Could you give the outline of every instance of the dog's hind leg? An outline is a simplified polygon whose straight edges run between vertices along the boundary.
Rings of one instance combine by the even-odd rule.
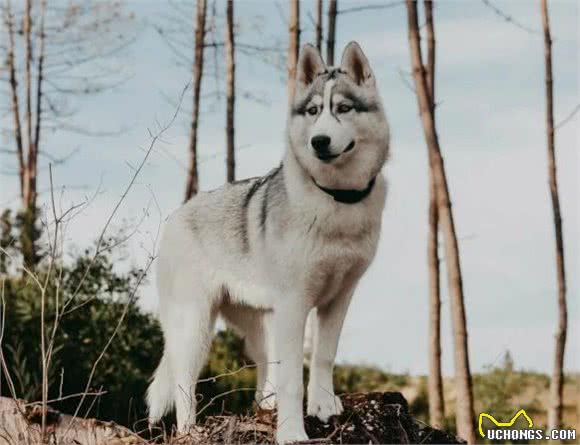
[[[262,317],[261,322],[252,328],[245,340],[248,353],[256,364],[257,372],[257,386],[255,399],[261,409],[271,410],[276,407],[276,388],[275,381],[276,377],[273,347],[272,329],[267,327],[272,323],[272,313],[265,313]]]
[[[196,422],[196,405],[195,388],[199,374],[205,363],[210,346],[215,319],[215,312],[212,305],[212,299],[210,295],[205,295],[192,284],[193,278],[188,274],[182,274],[175,284],[175,296],[169,306],[165,308],[164,330],[166,350],[169,360],[169,365],[173,375],[173,388],[176,407],[177,426],[180,431],[186,431]]]
[[[238,334],[244,338],[245,354],[256,364],[257,378],[255,399],[261,409],[273,409],[275,406],[275,400],[274,387],[272,383],[273,373],[268,373],[268,352],[267,348],[268,336],[265,330],[266,319],[271,315],[266,311],[237,304],[225,304],[221,306],[220,311],[229,326],[235,330]]]

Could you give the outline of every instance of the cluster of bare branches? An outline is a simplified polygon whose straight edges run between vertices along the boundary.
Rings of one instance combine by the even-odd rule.
[[[73,1],[63,5],[55,5],[44,0],[37,1],[27,0],[13,4],[10,0],[6,0],[0,7],[5,45],[0,46],[0,55],[7,70],[0,70],[1,93],[8,99],[1,115],[11,117],[11,126],[1,128],[2,133],[11,141],[12,148],[4,149],[3,154],[13,155],[18,167],[7,169],[5,173],[18,175],[22,210],[27,213],[25,229],[26,240],[23,244],[23,253],[25,264],[32,269],[41,258],[35,248],[35,224],[37,220],[37,209],[39,157],[43,157],[54,164],[64,162],[72,153],[62,156],[54,149],[43,144],[46,134],[58,131],[69,131],[89,135],[99,135],[104,133],[93,129],[75,125],[72,120],[79,108],[75,100],[82,96],[93,95],[114,87],[125,81],[128,77],[121,68],[113,63],[114,57],[134,41],[134,34],[125,30],[132,17],[124,13],[121,1]]]

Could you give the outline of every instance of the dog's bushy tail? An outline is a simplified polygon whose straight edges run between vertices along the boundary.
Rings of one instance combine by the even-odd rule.
[[[147,394],[148,414],[150,424],[158,423],[162,417],[169,411],[174,403],[173,380],[168,360],[167,353],[165,352],[155,372],[154,377],[148,389]]]

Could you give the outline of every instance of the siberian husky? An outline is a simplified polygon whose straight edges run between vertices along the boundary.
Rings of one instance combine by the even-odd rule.
[[[216,318],[220,316],[245,339],[246,354],[257,364],[257,403],[266,408],[277,406],[277,441],[281,443],[306,440],[303,417],[303,369],[305,325],[309,312],[314,309],[312,349],[308,389],[307,414],[319,417],[323,421],[342,412],[342,405],[333,388],[333,366],[342,325],[356,285],[375,255],[386,196],[386,183],[381,171],[389,151],[389,130],[373,72],[366,57],[356,42],[352,42],[344,49],[340,67],[327,67],[315,47],[307,44],[301,50],[297,71],[296,88],[287,125],[287,148],[280,166],[263,176],[225,185],[217,190],[198,194],[168,218],[158,257],[159,314],[165,338],[165,350],[147,394],[150,422],[158,421],[175,403],[178,428],[185,431],[196,422],[195,382],[206,360]]]

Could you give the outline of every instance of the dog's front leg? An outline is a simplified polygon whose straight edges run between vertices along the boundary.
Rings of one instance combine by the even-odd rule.
[[[277,443],[282,444],[290,442],[303,441],[308,439],[304,429],[303,406],[303,382],[304,332],[307,313],[306,306],[302,299],[287,295],[285,302],[275,307],[273,317],[273,328],[276,364],[277,402],[278,411],[277,420]]]
[[[343,410],[342,404],[339,398],[335,396],[333,382],[333,369],[338,343],[344,320],[353,292],[348,290],[325,306],[317,308],[314,324],[314,338],[310,369],[310,376],[308,384],[308,391],[307,414],[317,417],[325,422],[333,415],[340,415]]]

